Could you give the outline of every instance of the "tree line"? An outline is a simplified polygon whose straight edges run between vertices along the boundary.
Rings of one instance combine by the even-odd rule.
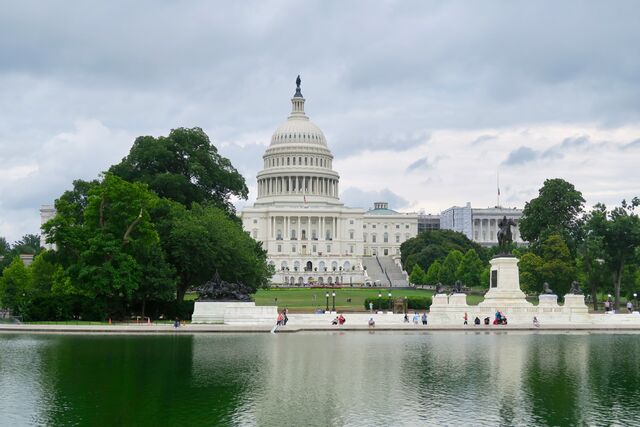
[[[211,279],[216,271],[224,281],[243,283],[254,291],[267,285],[273,271],[267,263],[266,251],[243,230],[232,203],[232,198],[247,199],[248,190],[243,177],[226,158],[222,157],[204,132],[198,128],[178,128],[165,137],[142,136],[136,139],[127,157],[93,181],[78,180],[55,201],[56,216],[42,227],[47,242],[55,244],[57,250],[38,253],[30,267],[25,267],[15,255],[0,277],[0,304],[16,314],[33,320],[41,318],[62,320],[81,317],[87,319],[123,318],[133,315],[190,315],[191,305],[183,303],[186,292]]]

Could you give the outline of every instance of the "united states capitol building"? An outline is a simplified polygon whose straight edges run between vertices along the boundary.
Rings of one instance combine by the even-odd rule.
[[[369,210],[344,206],[339,197],[339,173],[333,169],[333,157],[322,130],[308,119],[304,109],[305,101],[299,85],[292,99],[292,111],[286,121],[276,129],[263,156],[263,168],[257,175],[257,197],[255,203],[241,212],[243,227],[255,239],[262,242],[268,254],[269,263],[275,267],[274,283],[303,284],[309,283],[326,284],[360,284],[377,280],[371,273],[382,272],[384,280],[397,286],[406,284],[406,277],[399,268],[400,244],[418,234],[418,215],[392,211],[385,202],[378,202]]]

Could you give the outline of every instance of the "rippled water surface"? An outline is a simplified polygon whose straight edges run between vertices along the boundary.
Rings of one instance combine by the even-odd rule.
[[[0,334],[0,425],[88,425],[92,426],[233,425],[283,426],[366,425],[640,425],[640,334],[458,333],[337,333],[329,332],[296,334],[142,335],[28,335]]]

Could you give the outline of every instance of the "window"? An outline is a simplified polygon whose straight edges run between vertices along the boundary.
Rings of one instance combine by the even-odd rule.
[[[367,233],[363,233],[363,240],[366,244],[367,240]]]
[[[373,224],[372,227],[373,228],[375,229],[376,228],[376,224]]]
[[[400,235],[396,235],[395,238],[396,236],[396,243],[400,243]]]
[[[363,224],[363,229],[366,229],[367,228],[366,224]]]
[[[350,239],[354,239],[354,231],[350,231]]]
[[[354,224],[354,220],[352,218],[349,222],[351,225]]]
[[[293,161],[293,165],[296,165],[296,159],[294,156]]]
[[[383,236],[384,243],[388,243],[388,233],[385,232]]]
[[[350,245],[349,250],[352,255],[354,252],[354,246],[352,245]]]
[[[317,249],[316,245],[312,245],[312,251],[314,254],[317,250]]]
[[[281,253],[282,251],[282,245],[278,244],[280,245],[277,245],[277,252]]]
[[[257,219],[253,219],[253,223],[256,224],[257,224],[258,220]]]
[[[387,225],[385,223],[384,228],[385,229],[387,229]]]
[[[256,239],[258,235],[258,231],[259,230],[255,229],[252,231],[252,235],[254,239]]]
[[[292,253],[295,253],[296,251],[296,246],[294,245],[292,245]]]
[[[396,229],[399,229],[400,227],[400,225],[398,224],[396,224]]]
[[[376,243],[377,237],[376,239],[376,234],[372,234],[372,243]]]
[[[326,247],[327,251],[327,253],[330,253],[331,251],[331,245],[327,245]]]
[[[408,224],[404,227],[407,229],[409,229],[409,225]]]

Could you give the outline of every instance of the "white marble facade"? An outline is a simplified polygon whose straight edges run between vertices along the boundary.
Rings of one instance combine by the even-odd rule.
[[[470,239],[484,246],[492,246],[498,243],[497,238],[498,222],[505,217],[514,220],[516,226],[512,227],[513,241],[519,244],[525,243],[522,238],[518,227],[518,223],[522,215],[522,209],[497,207],[491,208],[472,208],[470,203],[462,207],[454,206],[443,211],[440,216],[440,228],[452,230],[460,232],[464,234]]]
[[[244,209],[241,213],[243,228],[267,250],[269,261],[275,267],[276,273],[272,280],[277,284],[337,283],[342,284],[363,284],[366,280],[366,274],[362,267],[363,255],[399,256],[401,243],[417,234],[417,215],[400,213],[389,209],[384,202],[377,203],[370,211],[343,206],[339,198],[339,174],[332,169],[333,157],[322,131],[308,119],[304,110],[305,101],[298,86],[292,101],[292,111],[286,122],[277,128],[263,157],[264,167],[257,175],[257,198],[253,206]]]

